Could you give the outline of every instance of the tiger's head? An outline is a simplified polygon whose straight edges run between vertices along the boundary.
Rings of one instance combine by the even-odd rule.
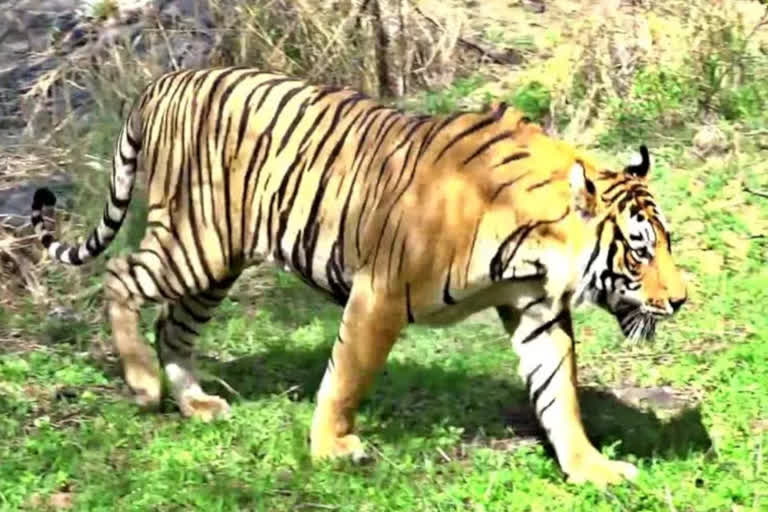
[[[669,229],[659,206],[647,186],[647,178],[652,164],[647,147],[641,145],[638,157],[621,172],[598,170],[579,159],[571,170],[571,187],[575,192],[576,207],[596,230],[596,242],[585,251],[580,289],[575,300],[591,302],[607,310],[616,317],[625,336],[632,340],[653,338],[657,321],[673,316],[687,299],[687,291],[681,275],[673,259]]]

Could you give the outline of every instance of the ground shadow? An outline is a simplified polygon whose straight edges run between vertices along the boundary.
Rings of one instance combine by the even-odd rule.
[[[479,437],[489,440],[514,437],[543,439],[543,435],[528,405],[525,391],[511,381],[491,375],[472,375],[434,365],[392,361],[381,375],[361,407],[376,424],[372,428],[380,439],[394,441],[416,435],[431,436],[439,426],[463,427],[463,437],[469,440]],[[629,454],[641,457],[679,458],[694,452],[706,452],[711,446],[711,441],[703,425],[699,407],[688,405],[669,419],[661,419],[654,410],[643,409],[627,404],[608,391],[583,388],[580,393],[584,420],[590,438],[598,446],[620,443],[615,449],[618,456]],[[297,349],[274,345],[265,354],[245,357],[230,362],[214,364],[214,372],[240,393],[240,400],[251,400],[265,395],[285,393],[294,401],[312,401],[325,369],[329,347],[323,346],[312,349]]]
[[[371,427],[379,438],[392,441],[419,434],[430,436],[440,424],[461,427],[467,440],[482,438],[489,440],[514,437],[545,440],[528,404],[526,391],[507,375],[502,376],[470,374],[440,366],[410,362],[390,361],[361,406],[376,423]],[[331,303],[320,293],[310,289],[290,275],[283,275],[280,282],[248,305],[268,311],[271,320],[287,328],[297,328],[320,318],[335,325],[326,343],[311,349],[302,349],[281,344],[270,345],[262,355],[244,357],[230,362],[213,365],[213,371],[241,394],[239,399],[248,400],[269,394],[285,393],[293,400],[311,401],[322,378],[342,309]],[[639,457],[684,457],[691,452],[704,452],[710,449],[711,441],[702,423],[699,408],[694,404],[683,404],[674,415],[663,420],[653,409],[634,407],[607,390],[581,389],[580,393],[583,417],[589,437],[597,446],[619,444],[615,449],[617,456],[633,454]],[[366,425],[361,423],[359,427],[365,432]],[[226,393],[222,387],[217,392]]]
[[[393,360],[388,363],[360,408],[368,414],[374,425],[359,424],[362,430],[370,429],[380,439],[393,442],[417,435],[431,437],[442,426],[461,427],[466,441],[484,439],[487,444],[515,445],[515,439],[544,441],[544,436],[528,404],[526,391],[508,375],[472,374],[434,364]],[[285,394],[293,401],[311,401],[323,376],[341,309],[325,300],[321,295],[289,282],[269,291],[257,301],[249,301],[248,307],[260,307],[268,312],[271,320],[289,329],[300,327],[320,317],[330,325],[326,343],[310,348],[300,348],[279,342],[268,344],[262,353],[222,363],[202,358],[204,366],[236,390],[240,396],[234,396],[217,382],[206,382],[206,389],[228,397],[230,401],[242,400],[246,401],[277,394]],[[618,444],[615,449],[617,456],[631,454],[643,458],[652,456],[666,458],[684,457],[693,452],[707,452],[712,444],[696,404],[682,404],[674,415],[664,419],[652,409],[636,407],[621,400],[611,390],[581,389],[580,396],[583,417],[589,437],[598,446]],[[242,314],[236,307],[230,314]]]

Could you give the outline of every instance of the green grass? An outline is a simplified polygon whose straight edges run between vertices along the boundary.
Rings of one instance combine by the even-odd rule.
[[[47,265],[39,276],[47,291],[48,305],[26,296],[0,312],[0,510],[43,510],[53,502],[71,499],[75,510],[504,510],[696,510],[765,510],[768,506],[768,320],[768,200],[743,191],[742,182],[754,190],[768,190],[767,152],[744,142],[739,158],[703,164],[684,155],[687,144],[680,137],[653,149],[658,164],[651,179],[673,231],[673,249],[690,282],[690,299],[677,318],[663,325],[655,342],[634,347],[622,339],[612,317],[593,310],[579,312],[576,322],[584,417],[590,437],[608,454],[635,462],[641,469],[639,480],[605,490],[567,484],[532,418],[511,347],[495,317],[485,314],[447,329],[409,328],[395,347],[386,368],[360,410],[359,428],[375,459],[372,465],[359,467],[346,463],[311,464],[306,439],[316,392],[342,312],[287,274],[273,272],[274,287],[262,291],[263,277],[245,276],[206,329],[201,344],[209,389],[226,395],[233,404],[232,419],[209,424],[183,420],[169,399],[159,414],[140,414],[130,403],[109,338],[100,292],[105,257],[81,271]],[[106,172],[85,165],[90,155],[105,159],[119,125],[113,115],[97,113],[77,146],[83,153],[72,159],[79,189],[71,199],[78,209],[67,235],[80,234],[101,214]],[[675,78],[648,74],[640,76],[632,94],[643,99],[623,110],[608,138],[612,145],[635,139],[665,112],[681,109],[686,97]],[[439,114],[454,111],[483,81],[472,76],[420,99],[421,110]],[[763,114],[764,90],[746,87],[729,91],[723,116],[749,121]],[[509,102],[537,118],[547,113],[550,92],[533,83],[510,93]],[[142,237],[144,202],[135,200],[131,220],[107,255],[129,251]],[[651,391],[661,395],[648,406],[632,400]],[[151,341],[152,310],[143,315],[143,330]],[[238,391],[233,397],[217,379]]]
[[[52,303],[70,306],[71,316],[53,316],[31,301],[0,313],[0,339],[9,340],[0,356],[0,510],[43,510],[53,497],[71,499],[75,510],[582,510],[764,510],[768,505],[768,315],[768,279],[766,235],[768,201],[743,193],[737,180],[745,179],[752,188],[768,188],[758,152],[736,164],[710,168],[685,159],[678,150],[658,151],[660,163],[652,179],[675,233],[674,251],[691,281],[691,299],[677,319],[662,326],[658,339],[649,345],[628,346],[609,315],[594,311],[579,312],[576,325],[585,421],[591,438],[607,453],[630,460],[642,468],[638,481],[604,490],[566,484],[550,450],[539,442],[520,380],[515,377],[516,360],[499,324],[490,314],[445,329],[409,328],[395,347],[386,370],[362,406],[358,425],[374,456],[374,464],[360,467],[345,463],[311,464],[306,440],[314,399],[341,312],[287,274],[276,274],[274,288],[257,293],[244,281],[204,333],[205,369],[236,389],[232,419],[209,424],[183,420],[169,400],[160,414],[141,414],[129,403],[101,312],[100,295],[94,289],[69,303],[69,293],[99,283],[99,274],[66,273],[50,268],[44,277]],[[609,390],[656,389],[664,385],[674,390],[677,402],[650,408],[619,401]],[[227,392],[212,379],[208,389]],[[150,332],[151,312],[146,312],[145,331]],[[123,235],[123,251],[135,235]]]

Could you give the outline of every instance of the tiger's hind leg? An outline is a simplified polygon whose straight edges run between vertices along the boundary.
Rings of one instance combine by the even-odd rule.
[[[158,320],[165,325],[158,332],[157,347],[176,396],[184,395],[183,412],[193,414],[206,399],[201,392],[194,394],[199,388],[191,370],[190,358],[193,334],[197,332],[197,325],[210,316],[209,311],[224,297],[233,280],[225,281],[223,285],[207,284],[229,273],[220,262],[213,262],[216,273],[199,272],[200,262],[194,252],[185,251],[179,229],[170,230],[157,222],[148,230],[137,251],[128,255],[111,259],[107,265],[107,275],[104,283],[114,342],[121,359],[125,380],[135,396],[135,400],[141,408],[153,409],[160,405],[162,390],[162,378],[154,351],[141,337],[139,331],[139,310],[144,303],[158,303],[163,306]],[[224,411],[228,406],[220,399],[211,399],[217,404],[209,410]],[[197,320],[193,322],[188,320],[191,311],[193,316],[197,310]],[[198,403],[192,400],[193,396],[202,400]],[[207,417],[209,412],[201,412],[200,416]],[[165,319],[188,319],[176,321],[165,321]],[[191,332],[182,331],[186,326]]]
[[[114,344],[119,354],[125,379],[129,387],[134,394],[136,403],[142,408],[153,409],[158,407],[161,399],[162,383],[159,369],[152,348],[142,340],[139,330],[139,316],[141,306],[146,302],[160,302],[174,298],[175,292],[165,283],[161,283],[161,277],[166,270],[162,262],[148,253],[139,251],[124,257],[112,258],[107,265],[107,274],[104,284]]]
[[[227,416],[229,412],[229,405],[224,399],[218,396],[206,394],[202,389],[195,375],[194,354],[194,346],[203,325],[211,318],[213,311],[226,296],[235,278],[222,281],[210,287],[207,291],[197,294],[186,295],[173,303],[163,305],[155,326],[157,352],[169,382],[172,394],[184,416],[198,418],[204,421]]]

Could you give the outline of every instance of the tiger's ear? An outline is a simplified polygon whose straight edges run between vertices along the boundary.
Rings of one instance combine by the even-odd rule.
[[[646,178],[651,166],[651,161],[649,151],[645,145],[641,145],[639,149],[639,153],[636,153],[629,165],[625,167],[624,172],[631,175],[642,178]]]
[[[572,207],[585,219],[592,219],[597,213],[597,207],[596,188],[593,182],[587,177],[585,168],[582,162],[578,160],[573,164],[570,170],[569,180],[572,197]]]

